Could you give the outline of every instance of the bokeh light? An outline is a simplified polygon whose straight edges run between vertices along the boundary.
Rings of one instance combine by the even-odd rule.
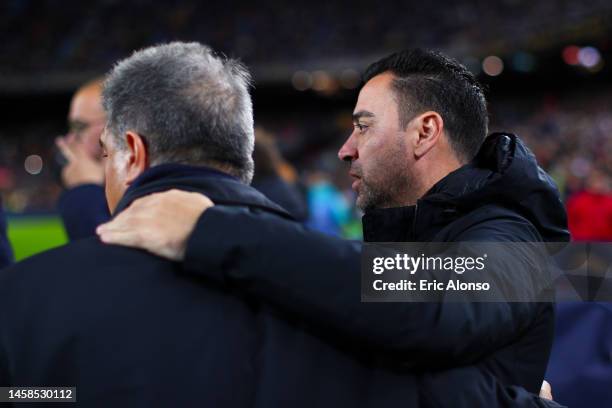
[[[43,168],[43,161],[40,155],[30,155],[25,159],[24,166],[25,169],[29,174],[34,175],[40,174]]]
[[[311,87],[313,82],[312,77],[308,72],[304,71],[296,71],[292,77],[292,84],[295,89],[299,91],[303,91],[307,90]]]
[[[492,76],[496,76],[500,75],[503,71],[504,67],[503,61],[499,57],[495,56],[487,56],[483,61],[482,66],[483,70],[487,75]]]

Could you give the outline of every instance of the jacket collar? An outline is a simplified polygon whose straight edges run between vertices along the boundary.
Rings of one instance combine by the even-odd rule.
[[[291,215],[279,206],[271,201],[255,189],[241,182],[237,178],[211,168],[170,163],[155,166],[148,169],[135,180],[122,197],[113,215],[118,214],[130,205],[135,199],[154,193],[174,189],[204,193],[217,205],[256,207],[279,215],[292,220]]]
[[[569,239],[566,214],[556,186],[550,177],[539,167],[533,155],[516,135],[502,133],[494,133],[487,137],[473,161],[452,172],[435,184],[414,206],[408,207],[372,210],[367,212],[363,217],[364,241],[388,241],[394,237],[404,237],[404,241],[428,241],[444,227],[461,216],[487,204],[493,204],[513,210],[525,217],[536,227],[545,241],[554,242],[563,242]]]
[[[369,242],[412,242],[427,241],[445,226],[455,220],[467,210],[456,203],[454,199],[482,187],[491,172],[487,170],[478,169],[472,164],[468,164],[452,172],[436,183],[415,205],[411,206],[368,210],[362,217],[364,241]]]

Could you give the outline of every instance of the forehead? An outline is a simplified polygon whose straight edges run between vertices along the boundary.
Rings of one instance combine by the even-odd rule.
[[[395,115],[397,119],[397,104],[392,87],[392,82],[395,76],[390,73],[384,73],[374,77],[367,82],[360,91],[354,112],[365,111],[373,113],[377,118],[381,118]]]
[[[101,90],[98,88],[89,87],[79,91],[77,93],[73,98],[71,102],[69,116],[69,120],[74,120],[89,121],[104,118],[105,114],[102,106],[101,95]]]

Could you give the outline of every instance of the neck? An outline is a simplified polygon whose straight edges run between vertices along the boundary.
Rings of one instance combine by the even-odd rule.
[[[420,181],[415,184],[413,191],[407,196],[406,205],[415,205],[417,201],[427,194],[434,185],[454,171],[461,167],[463,164],[456,158],[454,154],[445,154],[430,158],[420,166],[416,166],[416,179]]]

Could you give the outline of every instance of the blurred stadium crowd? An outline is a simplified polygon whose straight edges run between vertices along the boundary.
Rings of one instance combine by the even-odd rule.
[[[144,45],[170,40],[201,39],[215,49],[238,56],[253,67],[289,62],[308,63],[314,59],[349,58],[371,60],[371,56],[410,46],[442,47],[464,57],[470,53],[490,49],[526,47],[545,48],[569,33],[573,36],[601,32],[612,15],[612,7],[607,0],[595,0],[587,2],[506,0],[497,2],[493,8],[489,2],[480,0],[468,1],[420,2],[417,8],[410,2],[394,0],[385,3],[385,7],[372,7],[369,2],[335,1],[314,5],[309,1],[292,2],[291,7],[278,0],[266,0],[255,2],[225,1],[222,8],[208,2],[165,0],[154,4],[143,0],[132,1],[102,0],[87,2],[70,2],[68,8],[60,1],[7,0],[1,6],[0,23],[2,38],[20,38],[2,45],[0,73],[39,73],[43,61],[46,73],[59,72],[105,71],[112,63]]]

